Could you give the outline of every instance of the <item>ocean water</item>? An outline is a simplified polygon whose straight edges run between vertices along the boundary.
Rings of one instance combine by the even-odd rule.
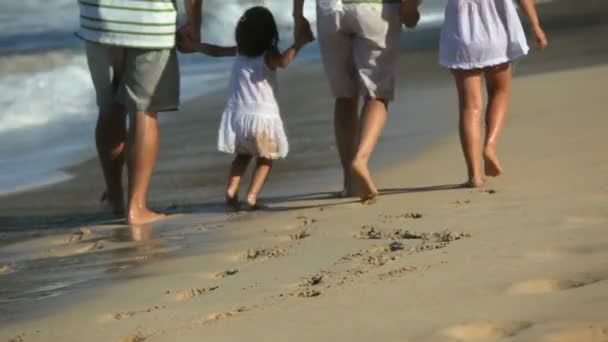
[[[83,50],[83,43],[73,34],[78,25],[78,9],[75,0],[25,0],[0,2],[0,109],[0,196],[69,179],[70,175],[65,168],[95,156],[93,135],[96,113],[94,94]],[[203,39],[208,42],[226,45],[234,44],[233,32],[237,21],[245,8],[254,5],[266,5],[273,11],[281,28],[283,40],[286,44],[290,41],[291,0],[206,0],[204,7]],[[221,88],[226,85],[231,63],[230,59],[214,59],[191,55],[181,56],[183,101]],[[425,9],[420,28],[440,25],[442,18],[442,6],[445,0],[430,0],[425,3]],[[315,63],[319,61],[318,50],[314,45],[305,50],[299,62]],[[314,1],[307,1],[306,14],[314,22]]]

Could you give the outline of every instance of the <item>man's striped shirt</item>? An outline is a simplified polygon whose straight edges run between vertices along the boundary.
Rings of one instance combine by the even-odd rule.
[[[175,46],[175,39],[177,16],[175,0],[79,0],[80,14],[80,28],[76,35],[85,40],[104,44],[147,49],[160,49],[171,48]]]

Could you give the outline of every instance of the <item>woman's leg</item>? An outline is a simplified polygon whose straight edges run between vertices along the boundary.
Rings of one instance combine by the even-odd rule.
[[[483,153],[485,168],[485,174],[492,177],[496,177],[503,174],[503,169],[496,154],[497,144],[504,126],[506,119],[511,96],[511,86],[512,70],[511,65],[509,63],[498,66],[485,69],[484,72],[486,79],[488,98],[488,106],[486,114],[486,134],[485,145]]]
[[[229,176],[228,182],[226,188],[225,198],[227,204],[237,210],[239,209],[238,193],[239,189],[240,182],[252,158],[250,155],[237,154],[235,158],[232,163]]]
[[[261,157],[257,157],[256,167],[254,173],[252,177],[250,186],[248,192],[247,199],[247,203],[251,209],[259,209],[260,207],[257,203],[257,199],[258,195],[261,191],[269,175],[272,168],[272,161],[273,160]]]
[[[481,168],[481,119],[483,104],[481,78],[481,71],[477,70],[453,70],[453,74],[457,85],[459,101],[459,111],[460,115],[459,124],[460,139],[468,170],[468,179],[467,186],[472,187],[481,187],[483,183]]]
[[[361,121],[361,125],[360,142],[355,157],[352,162],[353,175],[360,180],[364,187],[364,191],[360,198],[365,201],[374,199],[377,195],[378,191],[373,181],[369,172],[368,165],[369,161],[386,122],[387,116],[387,103],[380,99],[367,99],[364,106]]]

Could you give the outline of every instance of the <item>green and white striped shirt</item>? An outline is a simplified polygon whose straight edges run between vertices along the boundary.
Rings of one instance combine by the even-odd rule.
[[[174,47],[177,22],[177,13],[175,0],[79,0],[80,14],[80,28],[76,35],[85,40],[104,44],[147,49],[165,49]]]

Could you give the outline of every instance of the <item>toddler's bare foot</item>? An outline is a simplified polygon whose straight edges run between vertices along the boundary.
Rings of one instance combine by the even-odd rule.
[[[361,203],[364,205],[372,205],[376,203],[377,203],[378,198],[379,194],[378,192],[374,192],[376,193],[371,193],[364,197],[361,197]]]
[[[489,145],[485,147],[483,155],[484,159],[484,166],[486,175],[492,177],[497,177],[503,175],[504,171],[497,157],[495,147]]]
[[[469,179],[465,184],[464,182],[463,187],[470,188],[482,188],[484,185],[484,180],[482,179]]]
[[[355,160],[352,164],[352,170],[354,177],[360,181],[362,185],[362,191],[358,194],[362,202],[368,202],[372,199],[375,199],[377,197],[378,191],[372,179],[366,162],[360,161]]]
[[[129,211],[128,218],[127,220],[129,225],[141,225],[151,223],[162,220],[167,218],[167,215],[159,213],[152,211],[147,208],[131,208]]]
[[[225,198],[226,203],[228,206],[236,211],[240,211],[240,204],[238,198],[238,194],[236,193],[231,193],[230,191],[226,191]]]
[[[269,208],[265,205],[257,202],[257,196],[253,195],[248,195],[247,200],[247,207],[249,211],[254,211],[266,209]]]

